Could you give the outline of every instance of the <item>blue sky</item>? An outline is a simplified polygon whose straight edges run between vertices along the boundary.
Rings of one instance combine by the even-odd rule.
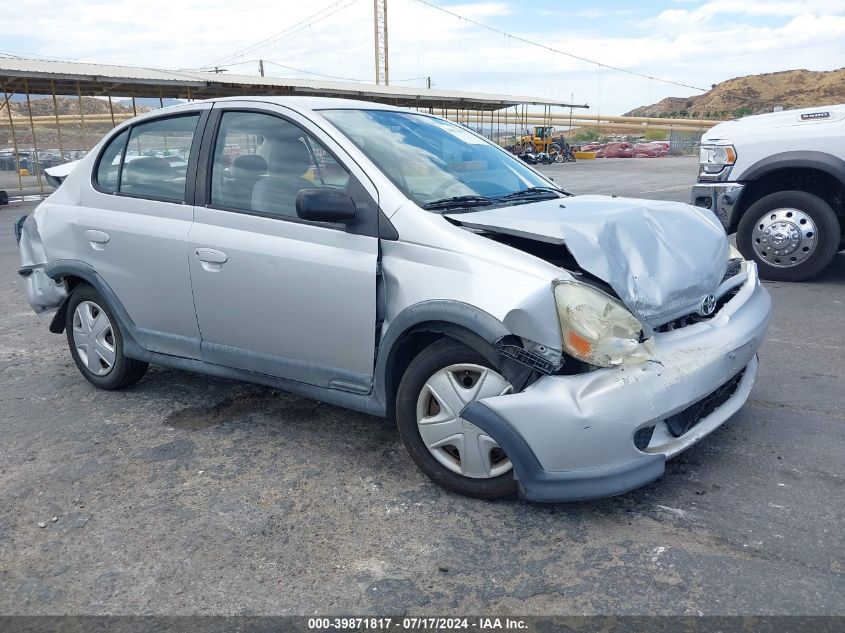
[[[267,60],[267,72],[279,76],[320,77],[293,69],[370,82],[373,75],[372,0],[312,0],[255,0],[242,4],[226,0],[64,0],[48,8],[42,0],[21,0],[5,8],[2,52],[74,60],[173,68],[201,68],[225,60],[228,71],[256,75],[258,57]],[[567,52],[646,75],[703,88],[734,76],[799,68],[826,70],[845,66],[845,0],[657,0],[644,2],[556,0],[451,1],[432,0],[435,4],[492,27]],[[391,80],[397,85],[422,86],[429,75],[437,88],[548,97],[588,104],[604,113],[619,113],[664,97],[697,94],[697,90],[608,70],[481,29],[413,0],[388,0]],[[254,51],[226,59],[236,52],[292,27],[327,6],[323,19],[310,21]]]

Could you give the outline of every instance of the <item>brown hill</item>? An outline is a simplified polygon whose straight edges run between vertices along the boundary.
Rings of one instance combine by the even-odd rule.
[[[769,112],[777,105],[787,109],[845,103],[845,68],[831,71],[812,71],[801,69],[734,78],[715,85],[711,90],[703,94],[689,97],[668,97],[655,104],[639,107],[625,114],[631,116],[659,116],[703,118],[727,118]]]
[[[83,96],[82,103],[84,114],[110,114],[109,100]],[[59,115],[79,115],[79,97],[61,96],[55,100]],[[33,116],[49,116],[54,115],[54,107],[52,98],[39,98],[30,100]],[[29,113],[26,101],[10,101],[12,113],[28,117]],[[122,105],[113,99],[112,105],[115,113],[132,113],[132,108]],[[137,107],[138,112],[144,111],[148,108]]]
[[[61,148],[67,150],[89,149],[103,137],[113,126],[109,116],[110,112],[108,100],[89,97],[82,97],[83,114],[87,117],[84,126],[78,118],[80,105],[78,97],[74,96],[57,97],[56,104],[59,116],[70,115],[71,119],[61,119],[60,129],[53,124],[54,108],[52,97],[30,99],[33,117],[49,117],[46,121],[42,119],[36,123],[36,138],[33,138],[28,119],[30,113],[25,100],[16,100],[8,102],[15,117],[15,134],[13,138],[5,106],[0,109],[0,149],[11,148],[16,141],[19,148],[37,147],[43,151]],[[120,123],[133,113],[131,105],[123,105],[114,100],[112,104],[115,115],[123,115],[115,121]],[[150,109],[139,105],[137,109],[138,114]],[[97,118],[91,115],[102,115]]]

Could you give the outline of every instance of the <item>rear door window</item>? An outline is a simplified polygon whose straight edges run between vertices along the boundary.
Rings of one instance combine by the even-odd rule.
[[[133,126],[128,139],[120,173],[119,193],[140,197],[144,197],[182,203],[185,199],[188,160],[199,118],[199,113],[190,115],[155,120]]]

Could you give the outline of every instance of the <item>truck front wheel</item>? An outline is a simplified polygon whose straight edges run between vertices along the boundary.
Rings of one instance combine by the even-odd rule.
[[[740,221],[737,232],[737,246],[746,259],[753,259],[758,265],[761,277],[768,280],[799,281],[807,279],[821,272],[831,261],[837,252],[840,241],[840,228],[839,221],[830,205],[818,196],[800,191],[783,191],[767,195],[750,206]]]

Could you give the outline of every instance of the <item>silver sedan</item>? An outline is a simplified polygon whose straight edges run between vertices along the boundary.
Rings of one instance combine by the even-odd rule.
[[[767,326],[771,304],[754,267],[731,248],[713,214],[685,204],[598,196],[573,196],[478,133],[431,115],[364,102],[296,97],[219,99],[158,110],[120,124],[71,169],[56,192],[16,225],[24,280],[34,311],[56,311],[49,330],[67,335],[70,353],[83,376],[99,389],[123,389],[141,380],[150,363],[270,385],[321,401],[394,419],[410,456],[435,482],[459,493],[492,499],[517,493],[536,501],[574,500],[622,493],[660,477],[665,461],[712,432],[744,404],[756,376],[758,350]]]

